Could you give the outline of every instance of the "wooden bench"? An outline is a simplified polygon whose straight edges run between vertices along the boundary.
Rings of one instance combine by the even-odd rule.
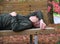
[[[52,27],[47,27],[46,30],[42,30],[40,28],[35,28],[35,29],[28,29],[28,30],[25,30],[20,32],[14,32],[12,30],[2,30],[0,31],[0,37],[4,37],[4,36],[11,36],[11,35],[30,35],[30,44],[33,44],[33,40],[32,39],[35,38],[35,44],[37,43],[37,40],[36,37],[39,37],[37,35],[39,35],[39,34],[55,34],[55,33],[57,34],[60,33],[60,32],[58,32],[53,28]],[[36,36],[35,36],[36,35]]]
[[[45,30],[43,30],[39,28],[29,29],[28,30],[20,31],[20,32],[14,32],[12,30],[2,30],[0,31],[0,42],[1,44],[3,43],[3,44],[5,44],[5,43],[3,43],[4,40],[3,38],[4,38],[4,35],[6,37],[8,36],[8,37],[13,35],[29,35],[30,36],[30,40],[29,40],[30,42],[25,44],[33,44],[33,37],[35,41],[35,44],[37,43],[38,44],[38,39],[37,39],[38,38],[38,35],[44,35],[45,36],[45,35],[49,35],[49,34],[60,34],[60,28],[56,28],[60,26],[59,24],[58,25],[53,24],[51,25],[50,23],[49,27],[45,28]],[[8,41],[6,41],[7,42],[7,44],[9,44]],[[51,36],[53,36],[51,35]],[[60,35],[59,36],[60,37]],[[40,37],[39,37],[40,38]],[[2,39],[1,38],[2,38]],[[56,39],[57,39],[57,38]],[[59,40],[60,40],[60,39]],[[1,42],[2,42],[2,43]],[[12,44],[13,44],[13,43]]]

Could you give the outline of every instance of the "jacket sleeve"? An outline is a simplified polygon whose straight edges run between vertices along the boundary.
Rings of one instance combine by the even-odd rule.
[[[7,30],[11,29],[10,26],[11,28],[10,24],[11,26],[11,14],[10,16],[7,12],[6,14],[1,14],[1,20],[2,18],[1,22],[3,30],[5,29],[9,29]]]
[[[29,21],[25,22],[27,21],[23,21],[20,23],[16,23],[14,24],[13,22],[12,29],[13,31],[17,32],[22,31],[28,29],[32,27],[30,22]]]
[[[2,28],[2,19],[0,14],[0,31]]]
[[[16,32],[22,31],[32,27],[32,25],[30,21],[24,17],[22,16],[15,16],[17,17],[12,17],[12,22],[11,20],[12,24],[11,27],[12,25],[12,30]]]

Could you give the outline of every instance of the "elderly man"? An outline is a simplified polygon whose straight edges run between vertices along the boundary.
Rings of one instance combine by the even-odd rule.
[[[41,11],[37,11],[32,13],[31,13],[28,15],[27,16],[19,15],[15,12],[12,12],[8,14],[1,14],[0,17],[0,30],[5,30],[3,29],[7,30],[20,31],[21,31],[31,28],[36,28],[40,27],[41,29],[45,29],[46,25],[43,20],[43,15]]]

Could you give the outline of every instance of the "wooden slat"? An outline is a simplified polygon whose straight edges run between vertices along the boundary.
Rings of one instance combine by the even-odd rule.
[[[60,25],[60,24],[49,24],[48,26],[50,27],[46,27],[44,30],[39,28],[28,29],[23,31],[18,32],[14,32],[11,30],[0,30],[0,35],[11,35],[18,34],[16,35],[20,34],[18,35],[22,34],[24,35],[27,34],[28,35],[33,34],[31,35],[36,34],[49,34],[53,33],[54,34],[55,33],[56,34],[60,33],[60,27],[59,29]]]
[[[28,35],[33,34],[31,35],[36,34],[45,34],[56,33],[55,29],[50,27],[48,28],[45,29],[47,30],[41,30],[40,28],[30,29],[23,31],[18,32],[14,32],[11,30],[5,30],[1,31],[3,30],[0,31],[0,36],[1,34],[4,35],[14,35],[15,34],[20,35],[18,34],[22,35],[21,34],[25,35],[26,33]]]

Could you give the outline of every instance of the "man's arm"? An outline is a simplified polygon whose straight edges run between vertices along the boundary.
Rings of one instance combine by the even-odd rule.
[[[16,32],[25,30],[32,27],[32,25],[30,21],[26,18],[23,16],[18,15],[14,12],[10,13],[10,14],[12,17],[11,24],[12,22],[11,26],[12,30]],[[17,19],[18,19],[18,20],[17,21]]]

